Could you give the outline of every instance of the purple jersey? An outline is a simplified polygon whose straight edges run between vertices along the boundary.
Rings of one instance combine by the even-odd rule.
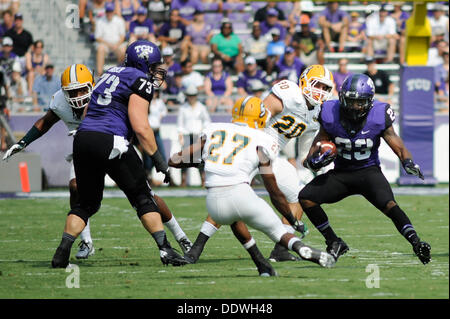
[[[95,131],[124,137],[129,140],[133,134],[128,115],[128,107],[129,99],[132,94],[137,94],[150,102],[153,96],[153,85],[148,79],[147,75],[141,71],[130,67],[112,67],[105,72],[96,84],[89,104],[87,113],[78,130],[81,131]]]
[[[179,10],[180,16],[188,20],[192,20],[194,15],[195,11],[201,11],[203,10],[202,3],[200,0],[173,0],[171,4],[171,10],[175,10],[175,9]]]
[[[211,89],[214,94],[220,96],[224,94],[226,90],[226,80],[228,77],[229,76],[227,72],[222,72],[222,74],[219,80],[215,80],[211,71],[210,73],[208,73],[206,77],[208,77],[210,79],[211,83]]]
[[[296,74],[295,78],[298,80],[305,66],[303,62],[297,57],[294,58],[294,60],[293,64],[289,66],[285,62],[284,57],[280,59],[276,65],[279,71],[278,78],[289,78],[291,72],[295,72]]]
[[[380,145],[380,138],[385,130],[391,126],[395,119],[395,114],[388,104],[377,101],[374,101],[373,106],[369,112],[362,129],[351,135],[343,126],[340,116],[339,106],[340,104],[339,100],[332,100],[323,103],[320,117],[320,121],[323,129],[330,135],[331,139],[335,144],[338,151],[338,155],[335,162],[335,170],[355,170],[374,165],[379,166],[380,162],[378,154],[378,149]]]
[[[139,36],[141,35],[146,36],[150,34],[154,33],[153,21],[147,18],[141,23],[137,20],[132,21],[130,24],[130,33],[133,33]]]

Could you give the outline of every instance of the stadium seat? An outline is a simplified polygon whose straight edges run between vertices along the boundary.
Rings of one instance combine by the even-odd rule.
[[[251,2],[250,7],[251,5],[251,9],[255,12],[259,9],[263,7],[268,3],[265,2]]]
[[[234,11],[243,11],[245,8],[245,3],[235,2],[237,3],[230,3],[227,2],[223,3],[222,9],[225,11],[229,10]]]
[[[218,11],[219,7],[219,4],[216,2],[211,2],[209,3],[202,3],[203,10],[207,12],[210,11],[210,12],[214,12]]]
[[[251,13],[239,12],[232,12],[228,14],[228,18],[234,23],[235,22],[246,22],[248,23],[253,21],[253,17]]]

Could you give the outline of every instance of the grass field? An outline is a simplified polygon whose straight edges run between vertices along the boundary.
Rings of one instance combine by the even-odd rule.
[[[125,199],[104,199],[101,210],[91,219],[91,229],[97,254],[82,262],[71,257],[71,263],[78,265],[80,272],[79,288],[66,288],[66,279],[73,273],[50,267],[51,258],[60,241],[68,205],[68,199],[15,199],[0,200],[0,298],[168,298],[172,299],[209,298],[255,298],[266,299],[341,298],[449,298],[449,197],[445,196],[397,196],[398,203],[408,214],[420,236],[432,245],[432,262],[426,266],[422,265],[413,253],[411,247],[397,232],[393,224],[361,197],[350,197],[340,203],[324,207],[337,234],[343,238],[350,247],[350,251],[340,258],[334,269],[324,269],[306,261],[296,262],[273,263],[280,277],[261,278],[248,255],[232,234],[229,227],[222,227],[209,242],[198,264],[181,267],[162,267],[156,246],[139,222],[134,211]],[[194,241],[206,214],[205,198],[174,198],[166,197],[166,201],[190,239]],[[265,257],[269,255],[274,244],[261,232],[251,231]],[[378,288],[366,288],[366,279],[372,272],[365,272],[370,263],[378,266],[380,279]],[[323,238],[305,217],[311,232],[304,241],[318,248],[325,249]],[[180,249],[169,232],[168,237],[175,248]],[[73,257],[78,249],[75,244],[71,252]]]

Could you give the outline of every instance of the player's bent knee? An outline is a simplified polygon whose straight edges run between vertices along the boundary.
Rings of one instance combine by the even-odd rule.
[[[68,214],[69,215],[73,214],[79,217],[87,224],[90,217],[96,213],[94,212],[97,212],[99,208],[95,209],[86,210],[79,206],[72,208]]]
[[[133,202],[132,204],[136,211],[139,219],[144,215],[147,213],[152,212],[159,212],[159,208],[154,200],[151,196],[139,195],[134,204]]]
[[[391,209],[395,207],[396,205],[397,207],[397,203],[391,200],[391,201],[388,202],[383,210],[383,213],[387,215]]]

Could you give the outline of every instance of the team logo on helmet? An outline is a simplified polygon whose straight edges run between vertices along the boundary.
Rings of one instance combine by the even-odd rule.
[[[153,52],[153,47],[146,45],[136,45],[135,48],[136,53],[139,58],[148,60],[150,56]]]

